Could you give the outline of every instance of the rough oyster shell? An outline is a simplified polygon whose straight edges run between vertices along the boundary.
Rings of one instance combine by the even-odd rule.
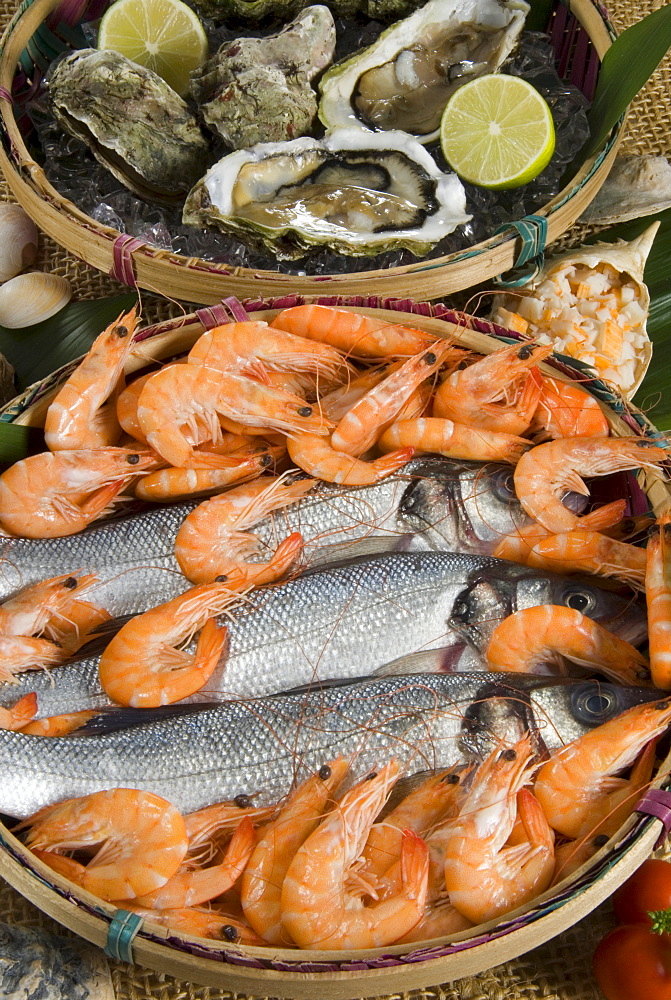
[[[560,254],[548,259],[540,274],[525,286],[521,294],[509,293],[495,296],[490,319],[502,325],[507,326],[505,310],[529,312],[531,305],[522,306],[523,302],[536,300],[541,304],[538,309],[539,319],[531,324],[527,332],[540,338],[543,342],[553,342],[560,353],[568,353],[592,365],[592,355],[603,356],[611,362],[604,377],[629,398],[633,396],[642,381],[652,356],[652,345],[647,334],[646,325],[650,302],[649,292],[643,280],[645,265],[660,223],[655,222],[633,241],[618,241],[614,243],[597,243]],[[574,265],[595,270],[600,269],[607,264],[618,274],[621,284],[632,284],[635,290],[635,302],[643,315],[623,335],[621,351],[617,357],[608,347],[608,320],[602,320],[602,329],[593,346],[585,339],[582,346],[569,349],[553,335],[552,320],[545,318],[545,310],[553,305],[554,294],[547,297],[554,278],[561,280],[561,272]],[[635,353],[633,362],[626,357],[632,347]],[[603,304],[603,296],[594,296],[599,306]]]
[[[280,259],[296,259],[313,246],[325,245],[350,256],[373,255],[392,248],[406,247],[420,256],[470,217],[465,210],[465,192],[456,174],[443,174],[420,144],[401,132],[372,133],[342,128],[320,140],[303,138],[288,143],[264,144],[230,154],[214,165],[187,197],[183,215],[184,224],[214,226],[271,249]]]
[[[618,155],[604,184],[580,217],[579,222],[598,224],[621,222],[656,213],[671,207],[671,166],[664,156],[642,155]]]
[[[169,202],[180,200],[206,168],[210,145],[186,104],[160,76],[113,51],[84,49],[76,51],[59,62],[50,75],[48,86],[54,116],[66,131],[87,143],[94,156],[126,186],[141,197]]]
[[[522,30],[529,5],[522,0],[431,0],[423,8],[387,29],[372,45],[330,68],[320,82],[319,117],[328,129],[345,126],[373,129],[395,129],[407,132],[424,143],[437,138],[442,113],[449,97],[461,84],[477,76],[497,71],[514,46]]]
[[[332,13],[322,4],[306,8],[278,34],[261,38],[244,37],[224,43],[216,54],[192,75],[190,90],[208,126],[236,150],[262,142],[278,142],[299,137],[311,131],[317,112],[317,95],[309,82],[332,61],[335,48],[336,33]]]
[[[198,0],[196,5],[201,13],[218,21],[222,21],[232,17],[255,23],[268,16],[276,16],[278,12],[278,0]],[[371,19],[388,23],[394,19],[405,15],[421,6],[421,0],[331,0],[329,6],[338,16],[352,16],[359,13]],[[293,15],[304,7],[304,0],[283,0],[281,8],[283,16]]]

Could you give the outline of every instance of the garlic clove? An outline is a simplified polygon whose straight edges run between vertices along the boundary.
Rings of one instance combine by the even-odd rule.
[[[0,286],[0,325],[10,329],[20,328],[36,324],[51,317],[68,303],[72,295],[72,289],[67,279],[47,272],[30,272],[14,277]]]
[[[0,283],[9,280],[34,263],[37,254],[38,238],[38,230],[31,218],[20,206],[12,203],[1,203],[0,208]]]

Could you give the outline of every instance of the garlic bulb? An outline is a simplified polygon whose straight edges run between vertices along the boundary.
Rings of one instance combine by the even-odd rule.
[[[0,283],[9,280],[34,263],[37,254],[38,236],[38,230],[32,220],[20,206],[12,203],[1,203],[0,208]]]
[[[34,325],[52,316],[68,303],[73,293],[70,284],[65,278],[45,272],[29,272],[15,277],[0,286],[0,325],[13,329]]]

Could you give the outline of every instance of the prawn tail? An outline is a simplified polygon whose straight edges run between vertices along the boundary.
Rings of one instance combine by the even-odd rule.
[[[283,576],[301,554],[304,544],[303,536],[298,532],[293,532],[280,543],[268,563],[259,565],[258,569],[253,563],[246,567],[247,572],[243,571],[243,578],[242,585],[247,586],[251,585],[258,586],[275,582]],[[235,585],[234,572],[229,579]]]
[[[53,871],[78,885],[83,886],[86,872],[86,867],[72,858],[58,854],[52,851],[48,851],[37,848],[32,848],[32,852],[39,860]]]
[[[425,904],[428,888],[429,860],[429,849],[424,840],[417,833],[407,828],[402,834],[400,857],[402,894],[407,897],[418,901],[418,912],[420,916]]]
[[[20,730],[32,720],[38,709],[37,694],[32,692],[18,700],[11,709],[0,708],[0,728],[15,731]]]
[[[82,516],[89,520],[93,520],[111,512],[114,501],[127,482],[124,478],[106,484],[91,494],[80,507],[61,501],[58,506],[59,512],[63,518],[81,521]]]
[[[624,515],[627,504],[627,500],[617,500],[600,507],[579,518],[578,527],[582,530],[600,531],[618,524]]]
[[[225,857],[225,865],[229,869],[231,877],[231,885],[242,874],[250,858],[256,844],[256,835],[252,821],[249,816],[245,816],[238,825],[229,844]]]
[[[211,677],[226,647],[227,639],[227,626],[218,626],[215,618],[209,618],[201,630],[196,649],[193,664],[201,680],[200,688]]]
[[[82,710],[82,711],[44,718],[31,721],[21,729],[22,734],[44,737],[61,737],[69,735],[81,727],[92,718],[100,713],[96,710]]]

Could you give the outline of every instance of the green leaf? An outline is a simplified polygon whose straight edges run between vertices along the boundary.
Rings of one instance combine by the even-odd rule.
[[[0,351],[15,368],[18,387],[20,391],[50,374],[62,366],[86,353],[93,341],[105,327],[114,321],[120,313],[127,311],[137,302],[137,296],[132,293],[107,298],[71,303],[54,316],[40,324],[20,329],[10,329],[0,326]]]
[[[40,429],[8,423],[0,422],[0,466],[10,465],[22,459],[31,454],[35,454],[45,450],[44,436]]]
[[[671,5],[667,4],[651,13],[620,34],[605,54],[599,74],[595,98],[588,115],[591,133],[591,138],[584,155],[589,156],[596,152],[633,99],[650,77],[671,45]]]
[[[550,16],[554,6],[554,0],[531,0],[531,9],[526,18],[525,25],[525,30],[542,32],[546,30]]]

